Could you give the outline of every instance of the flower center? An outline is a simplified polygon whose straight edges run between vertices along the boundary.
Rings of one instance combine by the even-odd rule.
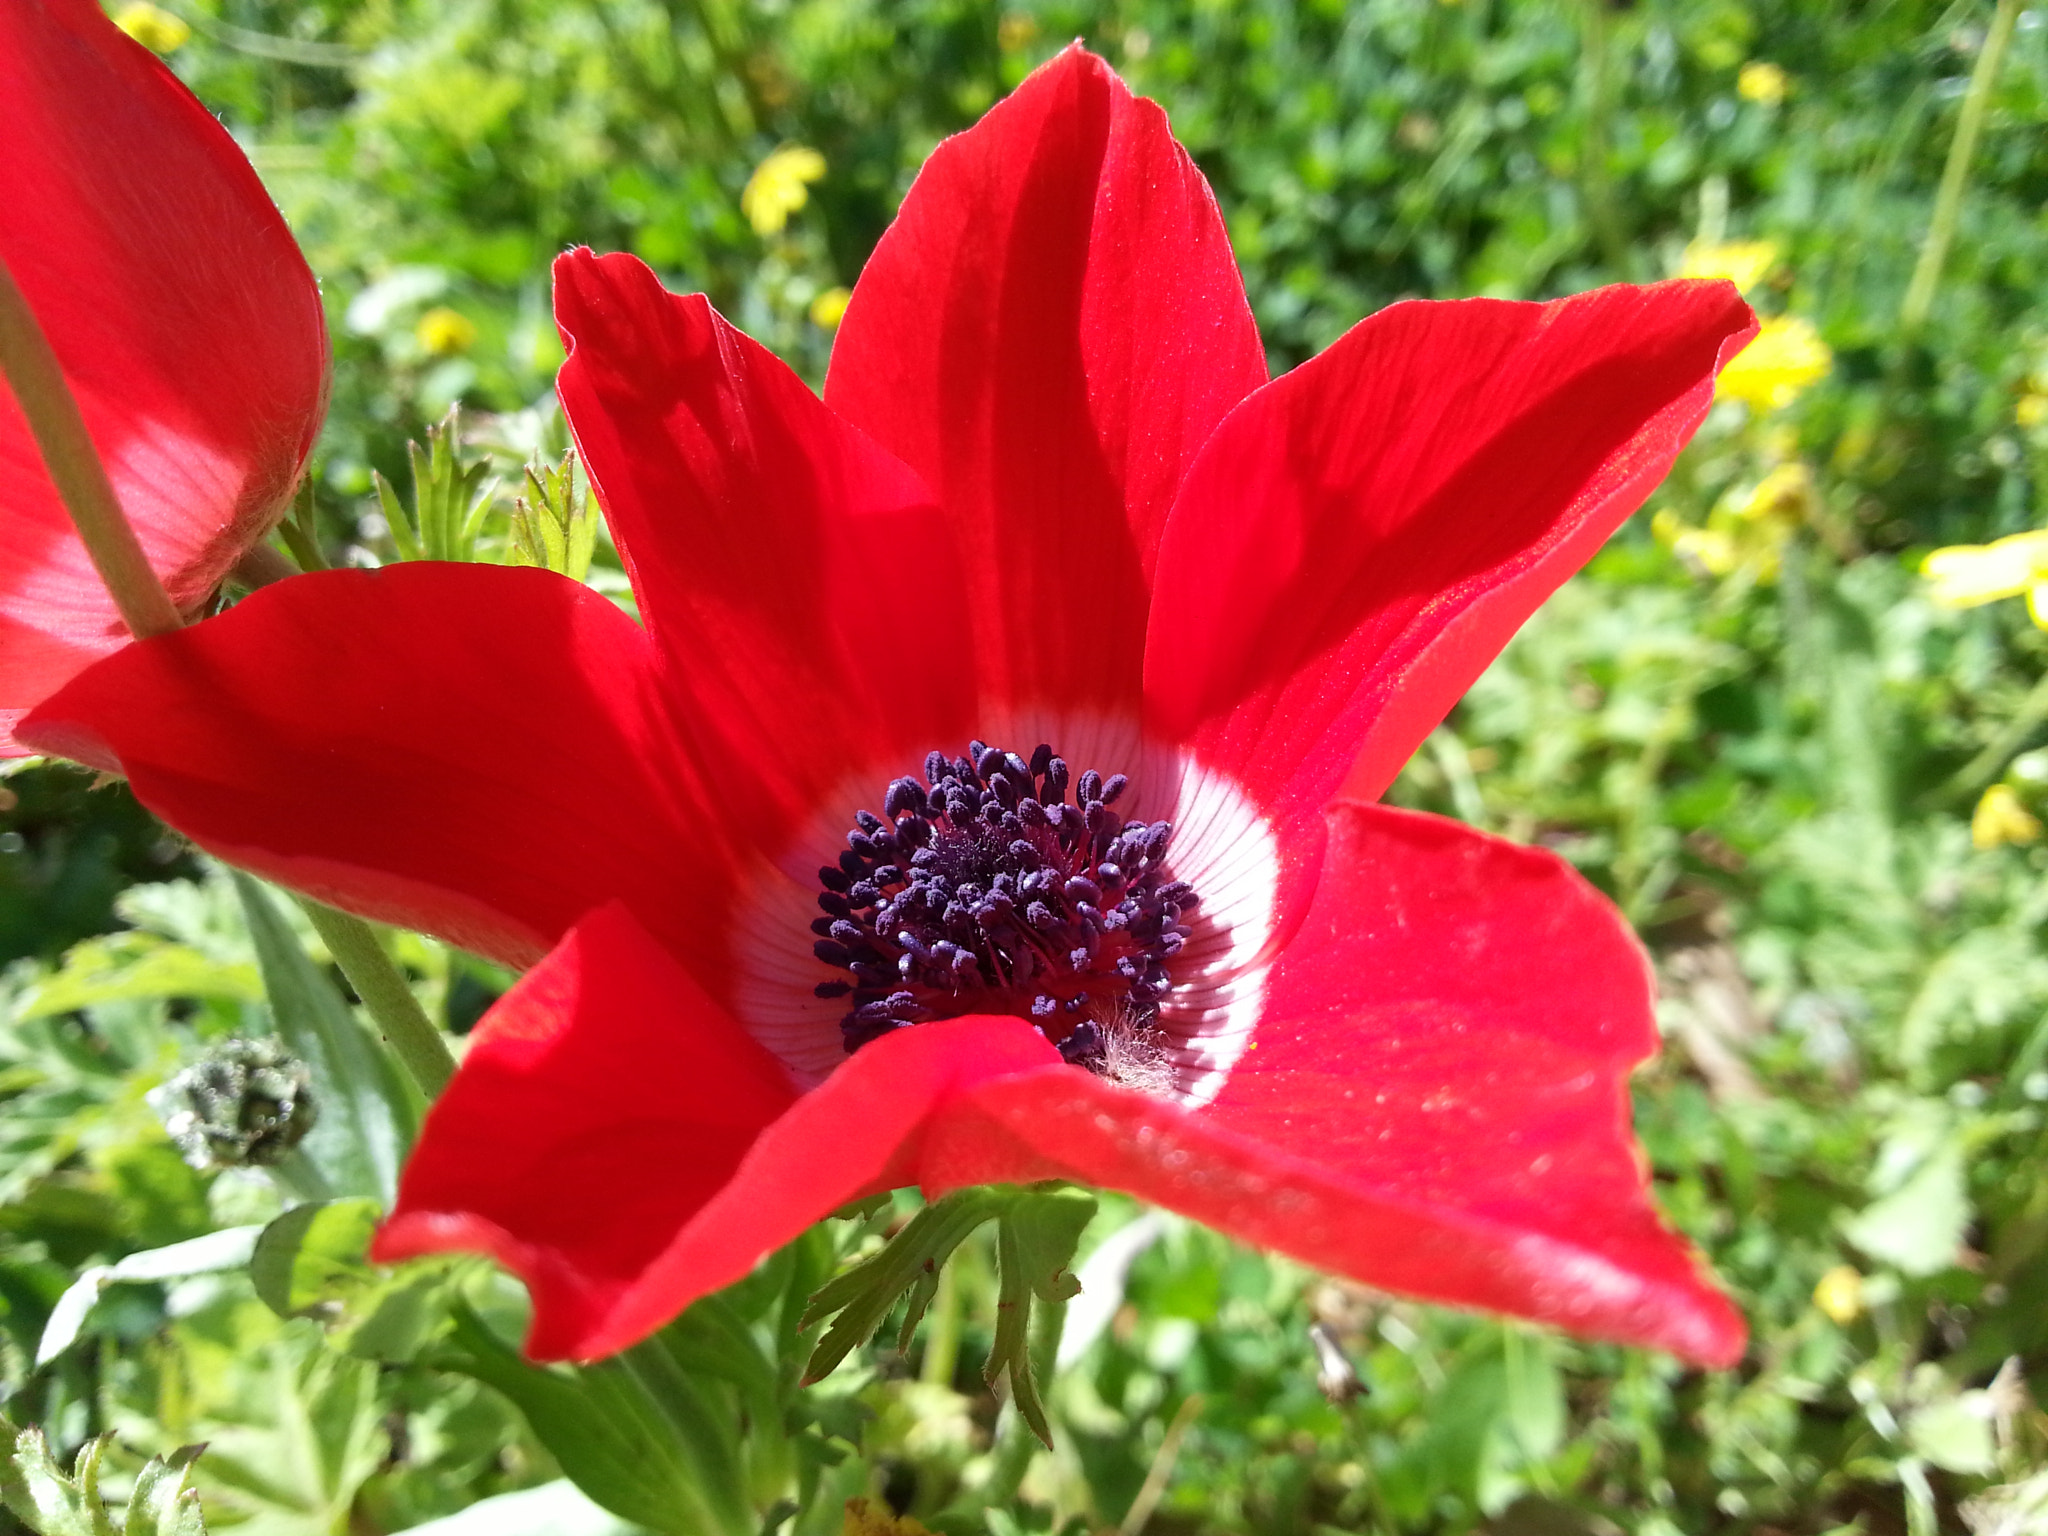
[[[1011,1013],[1034,1021],[1069,1062],[1117,1077],[1147,1076],[1148,1040],[1170,982],[1170,966],[1190,935],[1182,920],[1200,898],[1166,866],[1172,823],[1125,822],[1113,808],[1128,787],[1125,776],[1082,772],[1068,804],[1069,767],[1044,743],[1030,758],[973,741],[962,759],[929,753],[923,779],[907,775],[888,784],[881,815],[861,809],[837,864],[819,869],[816,958],[851,975],[817,985],[817,996],[850,1000],[840,1024],[847,1053],[899,1028],[967,1013]]]

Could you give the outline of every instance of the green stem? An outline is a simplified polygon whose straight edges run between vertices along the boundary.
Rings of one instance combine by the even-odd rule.
[[[66,508],[125,625],[137,639],[177,631],[183,619],[148,560],[121,507],[61,367],[38,320],[4,262],[0,260],[0,368],[29,427],[53,485]]]
[[[384,950],[374,930],[361,919],[303,897],[299,901],[336,962],[406,1070],[429,1100],[438,1096],[454,1073],[455,1063],[445,1038],[424,1012],[405,979]]]
[[[1626,273],[1628,253],[1613,192],[1609,142],[1609,125],[1612,108],[1612,27],[1607,0],[1582,0],[1582,89],[1585,97],[1579,171],[1588,219],[1605,263],[1617,277]]]
[[[924,1351],[919,1374],[922,1382],[952,1387],[957,1369],[962,1327],[962,1302],[956,1271],[950,1262],[939,1267],[936,1287],[927,1325]]]
[[[1003,1435],[989,1481],[980,1489],[976,1500],[984,1509],[1014,1501],[1035,1455],[1043,1448],[1028,1423],[1013,1403],[1005,1415]],[[1042,1386],[1049,1386],[1052,1379],[1068,1304],[1065,1299],[1048,1301],[1040,1298],[1035,1302],[1031,1324],[1030,1361],[1033,1378]]]
[[[1989,100],[2019,12],[2019,0],[1999,0],[1964,97],[1935,204],[1932,219],[1900,311],[1900,328],[1909,336],[1917,332],[1928,316],[1939,279],[1955,234],[1963,192]]]
[[[1943,787],[1942,798],[1957,801],[1970,799],[1980,793],[2001,775],[2010,760],[2044,722],[2048,722],[2048,673],[2044,673],[2027,695],[2014,717],[1996,737]]]

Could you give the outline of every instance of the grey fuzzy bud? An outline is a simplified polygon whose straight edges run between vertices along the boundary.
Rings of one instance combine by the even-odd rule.
[[[200,1060],[176,1074],[147,1096],[187,1163],[200,1170],[275,1165],[296,1147],[318,1119],[307,1066],[274,1040],[230,1038],[211,1048]]]

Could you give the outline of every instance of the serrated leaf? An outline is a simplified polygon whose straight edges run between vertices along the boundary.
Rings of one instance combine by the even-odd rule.
[[[255,965],[224,963],[187,946],[166,941],[153,934],[134,932],[81,942],[65,953],[60,969],[29,994],[15,1015],[22,1020],[56,1015],[115,1001],[174,997],[215,998],[230,1001],[257,1001],[263,997],[262,982]]]
[[[991,1387],[1006,1374],[1016,1410],[1043,1445],[1051,1448],[1051,1432],[1039,1390],[1037,1365],[1032,1358],[1031,1317],[1034,1296],[1048,1303],[1063,1303],[1080,1291],[1071,1266],[1082,1235],[1098,1204],[1087,1191],[1058,1186],[1020,1190],[1008,1195],[998,1220],[998,1306],[995,1338],[982,1375]]]
[[[1011,1193],[989,1187],[958,1191],[923,1208],[877,1252],[822,1286],[811,1298],[798,1323],[801,1331],[830,1316],[833,1320],[806,1364],[803,1381],[812,1384],[831,1372],[853,1350],[868,1339],[900,1298],[915,1286],[922,1274],[941,1265],[966,1236],[999,1211]]]
[[[398,1174],[416,1131],[415,1104],[393,1061],[323,973],[311,963],[271,896],[253,879],[237,872],[233,878],[245,910],[279,1038],[310,1067],[320,1118],[299,1147],[336,1196],[370,1196],[389,1205],[395,1196]]]
[[[207,1536],[198,1491],[189,1484],[191,1469],[203,1447],[187,1445],[165,1458],[152,1459],[138,1475],[128,1508],[123,1536]]]
[[[201,1448],[187,1446],[165,1459],[152,1459],[138,1475],[126,1514],[117,1524],[99,1493],[99,1469],[110,1435],[99,1436],[83,1447],[69,1476],[52,1458],[41,1429],[19,1429],[0,1415],[0,1504],[39,1536],[205,1536],[206,1531],[198,1495],[188,1484],[191,1467]]]

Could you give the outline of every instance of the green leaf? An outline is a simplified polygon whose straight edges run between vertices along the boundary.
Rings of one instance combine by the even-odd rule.
[[[398,1173],[417,1128],[416,1102],[394,1063],[323,973],[311,963],[273,899],[256,880],[236,872],[234,879],[249,925],[279,1038],[310,1067],[320,1118],[300,1148],[335,1195],[372,1196],[389,1205],[395,1195]]]
[[[995,1338],[982,1375],[991,1387],[1006,1373],[1016,1410],[1041,1443],[1051,1447],[1051,1431],[1041,1398],[1032,1351],[1031,1315],[1033,1298],[1062,1305],[1081,1289],[1071,1267],[1081,1237],[1098,1204],[1088,1192],[1065,1186],[1021,1190],[1008,1195],[998,1218],[998,1307]]]
[[[441,424],[428,428],[425,451],[417,442],[408,443],[414,502],[410,511],[402,507],[393,488],[379,475],[372,473],[381,508],[402,559],[470,561],[475,558],[476,537],[492,504],[494,484],[487,484],[488,459],[466,464],[461,451],[459,407],[452,407]]]
[[[1911,1412],[1904,1421],[1906,1443],[1918,1455],[1946,1471],[1966,1475],[1988,1475],[1998,1470],[1991,1418],[1984,1392],[1978,1391],[1932,1403]]]
[[[374,1282],[376,1273],[364,1255],[382,1209],[377,1201],[364,1196],[301,1205],[285,1212],[262,1229],[250,1262],[250,1276],[257,1294],[279,1317],[296,1317]]]
[[[1936,1149],[1901,1186],[1841,1223],[1845,1236],[1862,1251],[1912,1277],[1931,1275],[1951,1266],[1973,1214],[1967,1192],[1963,1154],[1959,1147],[1951,1145]]]
[[[569,1480],[559,1480],[534,1487],[486,1498],[453,1515],[408,1528],[405,1536],[634,1536],[639,1527],[629,1525],[594,1502]]]
[[[220,1230],[183,1242],[128,1255],[114,1264],[89,1267],[63,1292],[50,1312],[36,1352],[36,1365],[43,1365],[70,1347],[104,1288],[114,1282],[156,1282],[236,1269],[249,1262],[261,1228],[244,1226]]]
[[[138,1475],[127,1512],[119,1524],[110,1515],[99,1494],[99,1469],[110,1435],[98,1436],[83,1448],[69,1477],[54,1461],[39,1428],[18,1429],[0,1415],[0,1504],[40,1536],[206,1536],[198,1494],[187,1485],[191,1467],[201,1447],[182,1448],[167,1459],[152,1459]]]
[[[371,1263],[366,1252],[383,1209],[375,1199],[355,1197],[298,1206],[269,1223],[256,1243],[249,1271],[258,1296],[281,1317],[313,1316],[324,1323],[330,1346],[358,1358],[394,1362],[412,1361],[447,1322],[452,1298],[448,1285],[460,1260],[431,1260],[390,1269]]]
[[[538,462],[525,469],[532,500],[522,496],[514,500],[512,564],[547,568],[581,582],[588,574],[594,549],[595,526],[589,495],[578,492],[575,454],[571,449],[556,466]]]
[[[459,1305],[454,1312],[453,1350],[439,1362],[483,1382],[509,1397],[570,1479],[600,1505],[653,1531],[678,1534],[752,1532],[752,1517],[733,1483],[734,1467],[703,1466],[705,1458],[684,1443],[668,1413],[634,1373],[618,1360],[572,1369],[553,1369],[529,1364],[495,1336],[469,1308]]]
[[[163,998],[214,998],[232,1002],[261,1000],[262,978],[253,965],[225,963],[189,947],[143,932],[129,932],[81,942],[65,953],[60,969],[29,994],[16,1015],[19,1020],[58,1015],[114,1001]]]
[[[807,1384],[823,1379],[851,1352],[870,1337],[897,1301],[916,1286],[921,1276],[941,1264],[972,1231],[1001,1210],[1012,1195],[996,1187],[960,1190],[924,1207],[877,1252],[822,1286],[811,1298],[798,1323],[805,1330],[828,1317],[835,1318],[806,1364],[803,1380]]]

